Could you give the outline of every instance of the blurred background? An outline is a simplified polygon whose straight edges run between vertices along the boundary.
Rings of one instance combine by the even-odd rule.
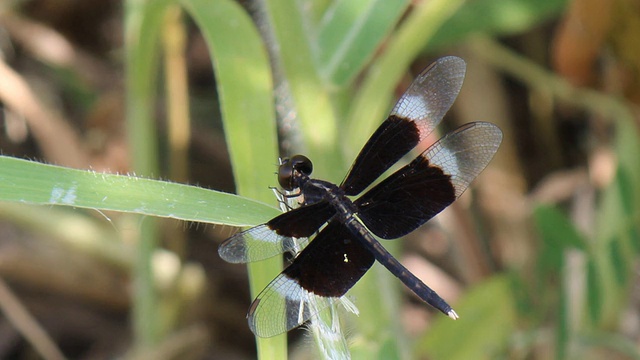
[[[0,151],[3,155],[98,172],[138,175],[243,195],[277,207],[272,191],[278,157],[303,152],[315,162],[314,177],[340,182],[355,155],[414,77],[435,59],[451,54],[463,58],[469,67],[462,92],[440,127],[440,135],[469,121],[492,121],[504,131],[504,140],[495,158],[461,198],[436,218],[401,241],[384,242],[410,270],[451,303],[462,318],[454,322],[419,301],[377,264],[350,293],[361,315],[344,314],[343,326],[353,358],[484,359],[640,359],[640,290],[638,280],[640,241],[640,45],[640,2],[632,0],[505,0],[327,1],[287,0],[225,1],[6,0],[0,3]],[[257,348],[244,318],[251,299],[245,266],[226,264],[218,257],[217,246],[237,229],[224,224],[204,224],[100,210],[1,202],[0,207],[0,359],[237,359],[290,357],[295,359],[320,358],[304,329]],[[277,265],[252,285],[258,292],[277,272]]]

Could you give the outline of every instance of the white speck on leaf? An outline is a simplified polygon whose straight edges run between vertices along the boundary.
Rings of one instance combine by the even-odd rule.
[[[71,205],[75,204],[75,201],[77,197],[77,192],[76,194],[77,187],[77,183],[73,182],[70,188],[66,189],[62,187],[55,186],[52,190],[49,202],[53,204],[59,204],[57,203]]]

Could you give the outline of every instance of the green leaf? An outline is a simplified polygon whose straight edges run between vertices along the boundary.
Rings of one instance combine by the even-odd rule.
[[[619,246],[630,246],[629,250],[633,250],[637,253],[640,249],[640,240],[638,237],[638,231],[640,228],[640,216],[638,202],[638,197],[640,193],[634,185],[631,172],[627,170],[627,166],[620,165],[618,169],[615,180],[615,187],[618,191],[625,220],[624,225],[628,230],[622,229],[621,234],[617,238],[625,243]]]
[[[275,179],[273,175],[278,156],[278,152],[271,67],[262,38],[250,17],[237,2],[229,0],[182,0],[183,4],[200,28],[208,45],[216,76],[223,123],[238,192],[242,195],[267,202],[276,200],[267,186],[273,185]],[[249,264],[249,269],[251,293],[255,296],[261,290],[274,278],[281,269],[281,262],[278,258]],[[261,358],[285,359],[286,355],[286,336],[282,335],[268,339],[258,339],[258,353]]]
[[[471,289],[459,303],[454,306],[461,318],[455,321],[440,315],[428,332],[416,342],[416,358],[443,359],[451,360],[462,359],[495,359],[507,345],[516,327],[516,320],[515,301],[512,290],[512,282],[509,276],[502,275],[493,277]]]
[[[481,33],[489,35],[504,35],[522,32],[538,24],[561,14],[568,4],[568,0],[476,0],[469,2],[440,28],[428,45],[430,49],[446,46],[450,46],[465,39],[470,35],[477,33]]]
[[[273,32],[274,40],[277,44],[279,66],[282,70],[290,91],[293,109],[301,128],[306,148],[304,152],[314,161],[315,176],[335,182],[339,182],[344,174],[340,165],[341,155],[337,147],[339,136],[336,114],[333,109],[328,89],[323,84],[316,68],[311,48],[313,45],[309,40],[300,7],[295,0],[266,0],[258,3],[262,4],[261,13],[269,28],[268,32]]]
[[[631,177],[625,167],[618,167],[614,181],[615,181],[617,190],[618,190],[621,201],[622,210],[629,216],[633,215],[638,208],[637,204],[634,200],[637,192],[636,189],[634,189]]]
[[[603,303],[603,294],[600,276],[598,268],[593,260],[589,258],[587,265],[587,312],[592,323],[597,324],[602,317]]]
[[[236,2],[225,0],[184,0],[183,3],[202,31],[210,51],[215,72],[226,140],[229,148],[237,189],[240,194],[267,202],[275,200],[268,186],[273,185],[275,179],[273,175],[278,156],[275,110],[273,103],[273,85],[268,57],[260,36],[250,18]]]
[[[628,107],[620,107],[614,118],[619,119],[616,123],[616,129],[615,148],[619,166],[618,174],[624,178],[622,186],[622,190],[627,201],[631,200],[636,213],[640,202],[640,167],[638,161],[638,154],[640,154],[640,137],[637,132],[636,116]],[[634,213],[636,224],[638,220],[638,214]]]
[[[154,112],[156,96],[156,83],[158,67],[158,46],[159,34],[166,7],[170,4],[172,0],[138,1],[130,0],[125,2],[125,29],[127,33],[125,37],[126,103],[127,132],[132,139],[132,157],[133,167],[141,174],[147,176],[158,172],[158,159],[157,152],[158,148]]]
[[[58,205],[101,210],[109,210],[194,221],[238,226],[259,224],[279,213],[276,209],[259,202],[234,195],[181,184],[122,175],[108,174],[49,165],[0,155],[0,200],[43,205]]]
[[[539,205],[534,211],[534,216],[538,230],[546,246],[566,248],[575,248],[584,251],[588,251],[588,245],[586,241],[567,217],[561,211],[554,207],[545,205]]]
[[[569,277],[566,266],[562,270],[565,283],[557,289],[559,294],[558,299],[558,321],[555,336],[556,341],[555,352],[555,359],[560,360],[565,359],[569,344],[571,329],[571,313],[569,310],[571,294],[569,293],[570,285],[566,283]]]
[[[349,83],[362,69],[373,56],[376,50],[385,37],[387,37],[409,4],[409,0],[341,0],[334,2],[326,12],[319,25],[317,44],[318,49],[316,59],[321,77],[336,86],[342,87]]]
[[[133,170],[145,176],[149,176],[158,172],[158,147],[156,121],[154,114],[157,84],[158,46],[159,34],[167,7],[172,0],[162,0],[148,1],[130,0],[124,2],[125,22],[125,51],[126,119],[127,131]],[[134,347],[136,352],[158,343],[162,337],[160,326],[161,321],[158,316],[158,304],[159,296],[156,291],[151,259],[159,238],[159,233],[155,220],[149,219],[140,223],[139,233],[136,239],[136,246],[133,279],[134,286],[133,291],[132,319],[135,342]]]
[[[609,244],[608,248],[612,266],[613,270],[614,279],[619,286],[623,287],[628,279],[630,266],[629,259],[625,254],[629,254],[623,250],[624,242],[621,237],[616,237]]]

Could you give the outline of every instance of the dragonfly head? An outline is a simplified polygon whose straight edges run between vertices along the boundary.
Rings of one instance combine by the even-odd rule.
[[[279,167],[278,176],[278,180],[281,187],[287,191],[291,191],[302,186],[302,183],[307,180],[312,172],[313,168],[311,160],[305,156],[301,155],[296,155],[292,157],[284,159]]]

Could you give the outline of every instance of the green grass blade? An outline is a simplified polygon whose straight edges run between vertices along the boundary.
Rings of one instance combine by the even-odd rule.
[[[268,57],[259,34],[249,17],[239,5],[231,1],[184,0],[183,3],[200,28],[210,49],[217,82],[226,140],[229,148],[238,193],[251,198],[260,199],[266,202],[274,202],[274,197],[268,187],[274,185],[278,153],[276,128],[272,89],[273,85]]]
[[[258,224],[279,213],[276,209],[259,202],[229,194],[181,184],[121,175],[107,174],[90,171],[71,169],[4,156],[0,157],[0,200],[43,205],[59,205],[102,210],[109,210],[194,221],[238,226]]]
[[[431,48],[449,46],[463,40],[471,34],[482,33],[489,35],[504,35],[522,32],[544,21],[558,16],[567,6],[568,0],[477,0],[471,1],[445,23],[436,33],[428,45]]]
[[[156,83],[158,66],[158,35],[168,1],[137,1],[132,0],[124,2],[125,24],[125,50],[126,122],[134,172],[148,176],[158,173],[158,151],[156,126],[154,112],[156,96]],[[156,222],[151,218],[139,223],[138,234],[135,235],[136,241],[134,275],[133,316],[133,329],[135,338],[134,351],[141,351],[160,342],[162,337],[157,305],[159,298],[154,285],[154,277],[151,259],[159,237]]]
[[[230,154],[238,194],[267,202],[275,202],[275,198],[268,187],[275,185],[275,175],[278,153],[275,113],[273,101],[273,84],[270,63],[260,35],[250,17],[237,2],[226,0],[183,0],[183,4],[200,28],[209,48],[217,81],[218,91],[226,139]],[[281,269],[281,262],[278,258],[249,264],[250,287],[253,297],[274,278]],[[258,353],[260,358],[286,359],[286,336],[282,335],[268,339],[258,339]],[[246,208],[247,213],[255,210]]]
[[[587,314],[592,323],[597,324],[601,321],[603,309],[604,290],[601,286],[603,282],[597,264],[591,259],[589,259],[587,265]]]
[[[126,47],[125,58],[126,80],[126,106],[127,128],[128,134],[136,142],[132,143],[133,168],[139,173],[146,176],[157,173],[158,166],[157,151],[157,140],[154,111],[156,96],[156,82],[158,66],[158,35],[166,7],[170,0],[150,1],[135,1],[131,0],[125,2]]]
[[[336,145],[339,139],[339,133],[336,116],[333,109],[328,89],[324,86],[316,69],[311,47],[299,6],[295,0],[264,0],[257,2],[260,4],[277,42],[284,76],[288,83],[293,101],[293,106],[296,112],[296,120],[300,123],[306,147],[305,154],[314,161],[314,176],[336,182],[340,181],[344,175],[341,159],[341,155]]]
[[[343,87],[353,79],[373,56],[378,47],[385,37],[387,37],[409,4],[408,0],[343,0],[334,2],[326,12],[319,25],[317,44],[317,62],[321,77],[336,86]]]
[[[546,246],[563,248],[573,248],[588,252],[589,246],[585,238],[579,232],[563,212],[554,207],[546,205],[539,205],[534,211],[534,216],[537,227]]]

